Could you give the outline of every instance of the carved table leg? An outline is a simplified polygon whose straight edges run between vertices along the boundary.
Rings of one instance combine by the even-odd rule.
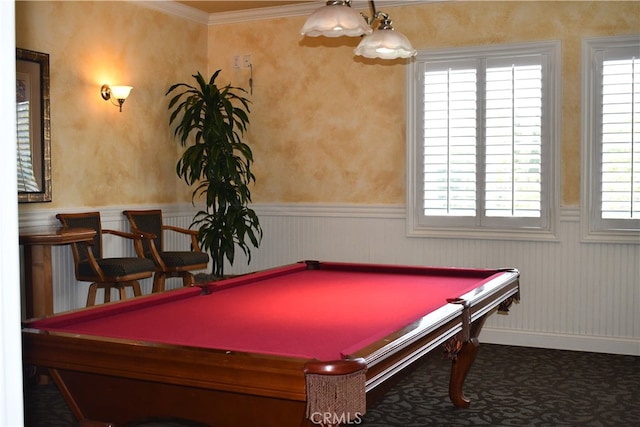
[[[462,343],[460,349],[452,360],[452,367],[449,386],[449,396],[452,402],[456,407],[463,408],[467,408],[470,404],[470,400],[464,396],[463,385],[467,375],[475,359],[479,346],[479,342],[478,337],[487,317],[487,314],[471,324],[470,331],[470,336],[468,340]]]

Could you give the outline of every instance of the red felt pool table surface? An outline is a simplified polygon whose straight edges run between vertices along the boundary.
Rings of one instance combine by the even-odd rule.
[[[477,337],[488,314],[519,297],[519,272],[513,269],[439,268],[307,261],[217,282],[112,303],[25,322],[23,330],[23,356],[25,364],[47,368],[79,420],[87,425],[124,426],[141,419],[160,417],[184,418],[218,426],[310,426],[309,405],[316,390],[309,378],[361,375],[360,397],[376,392],[410,365],[437,346],[454,341],[450,396],[455,406],[468,406],[461,387],[475,356]],[[313,407],[323,409],[326,399]]]
[[[410,269],[392,268],[385,270],[375,268],[355,270],[349,265],[323,263],[322,269],[308,269],[301,263],[252,276],[205,286],[203,296],[198,288],[187,288],[172,294],[162,294],[144,306],[132,300],[129,304],[116,305],[90,316],[77,313],[33,324],[53,331],[239,351],[282,355],[324,360],[339,359],[413,322],[438,308],[447,305],[447,300],[457,298],[479,287],[501,273],[494,270],[431,269],[429,275],[418,274]]]

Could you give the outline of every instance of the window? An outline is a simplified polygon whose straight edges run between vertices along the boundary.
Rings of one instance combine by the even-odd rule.
[[[583,233],[585,240],[640,243],[640,36],[630,36],[599,39],[588,39],[583,41],[583,136],[584,140],[582,189],[584,226]]]
[[[420,52],[408,70],[408,235],[429,235],[443,237],[483,237],[553,239],[556,219],[557,175],[553,161],[557,153],[557,117],[559,98],[559,42],[496,46]]]

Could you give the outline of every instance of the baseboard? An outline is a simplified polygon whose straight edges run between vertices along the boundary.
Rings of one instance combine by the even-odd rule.
[[[480,335],[480,342],[482,343],[519,346],[565,350],[640,356],[640,342],[636,339],[617,337],[582,336],[562,334],[556,334],[489,328],[484,328]]]

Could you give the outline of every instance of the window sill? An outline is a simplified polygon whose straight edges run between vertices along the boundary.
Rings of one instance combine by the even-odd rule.
[[[548,230],[504,230],[490,229],[482,230],[476,229],[442,228],[415,227],[407,230],[407,237],[426,238],[459,239],[498,240],[529,241],[559,242],[559,238],[552,232]]]

